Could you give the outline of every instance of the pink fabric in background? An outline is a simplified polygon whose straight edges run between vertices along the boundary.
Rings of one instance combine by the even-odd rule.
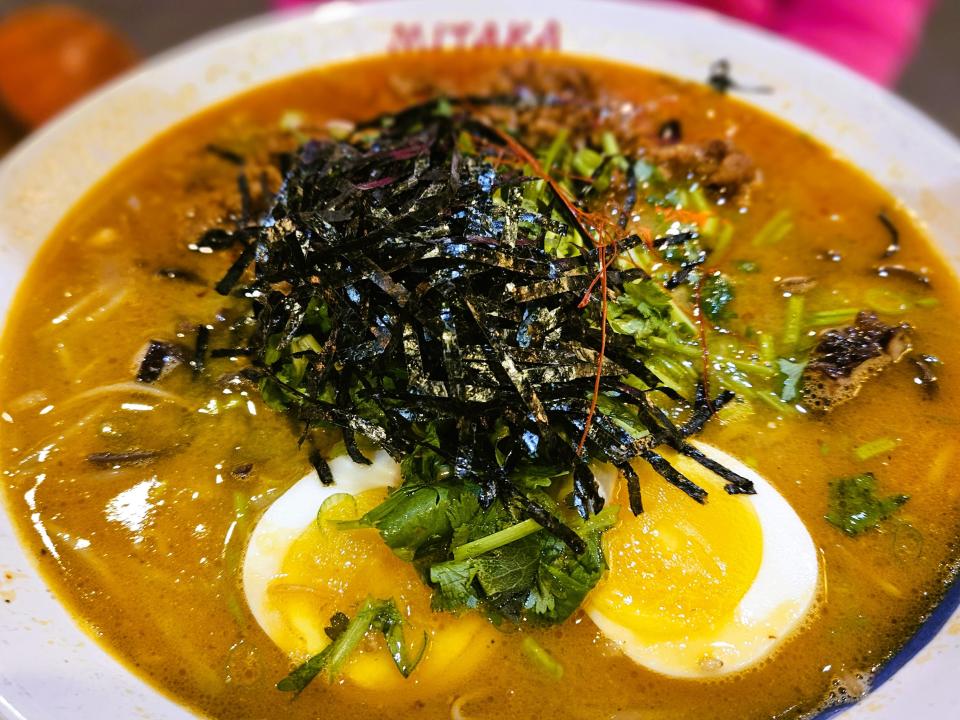
[[[936,0],[689,0],[690,4],[700,5],[761,26],[821,52],[882,84],[893,84],[912,54],[923,27],[923,22]]]
[[[936,0],[678,0],[687,4],[705,7],[754,24],[792,39],[831,57],[879,83],[893,84],[913,52],[925,19]],[[274,0],[274,7],[287,8],[307,4],[306,0]]]

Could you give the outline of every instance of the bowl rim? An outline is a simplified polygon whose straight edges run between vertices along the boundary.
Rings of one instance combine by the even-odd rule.
[[[96,116],[109,104],[130,96],[157,76],[220,47],[236,48],[263,38],[270,32],[283,28],[296,34],[293,24],[308,23],[310,28],[367,22],[383,17],[442,18],[444,11],[455,17],[469,17],[478,22],[501,9],[507,17],[560,18],[569,23],[588,7],[595,16],[649,22],[676,29],[678,21],[723,32],[730,38],[771,56],[778,63],[787,63],[800,78],[830,79],[830,93],[841,87],[867,106],[883,108],[885,125],[915,131],[922,137],[917,144],[929,155],[940,154],[941,175],[948,181],[960,181],[960,143],[945,130],[904,101],[828,59],[770,33],[702,9],[652,3],[631,3],[612,0],[571,0],[532,0],[521,12],[506,0],[481,0],[458,4],[453,13],[442,0],[395,0],[391,2],[336,2],[321,6],[252,18],[214,31],[161,54],[76,105],[15,148],[0,164],[0,256],[4,257],[4,236],[9,234],[9,207],[3,208],[3,199],[9,196],[10,180],[37,174],[31,167],[51,144],[77,133],[81,119]],[[878,672],[868,703],[828,709],[816,717],[825,718],[841,712],[852,719],[867,704],[876,705],[880,688],[903,669],[918,665],[917,655],[943,634],[944,627],[953,619],[960,619],[960,583],[953,581],[939,605],[921,625],[914,636]],[[267,76],[248,85],[242,92],[310,67],[306,65]],[[952,241],[938,238],[939,247],[950,254],[949,263],[956,270],[960,265],[960,247],[947,247]],[[0,676],[0,716],[23,717],[3,695],[4,687]],[[945,684],[943,709],[960,700],[960,691]],[[955,663],[960,659],[960,642],[952,642],[940,653]],[[602,47],[592,54],[599,58],[630,62]],[[770,113],[771,107],[751,96],[741,99]],[[95,184],[95,180],[76,190],[71,206]],[[121,158],[150,142],[149,137],[128,148]],[[239,93],[233,90],[215,101],[201,103],[205,108]],[[116,164],[116,159],[94,176],[98,180]],[[689,74],[657,66],[659,70],[685,77]],[[838,144],[813,133],[832,149]],[[885,718],[886,707],[880,707],[881,714],[870,714],[875,718]],[[183,114],[185,118],[197,113],[199,107]],[[0,314],[5,322],[6,310],[0,302]],[[785,120],[796,125],[789,111]],[[51,227],[58,218],[46,218]],[[779,69],[773,68],[770,75],[775,78]],[[113,660],[127,672],[125,664]],[[794,68],[804,66],[802,74]],[[370,53],[358,52],[356,58]],[[773,110],[782,119],[784,114]]]

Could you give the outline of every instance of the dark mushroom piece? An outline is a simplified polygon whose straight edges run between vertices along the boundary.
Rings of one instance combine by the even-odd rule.
[[[807,408],[817,411],[829,411],[855,397],[865,382],[889,366],[901,360],[912,348],[910,339],[911,329],[907,324],[886,325],[873,312],[863,311],[857,315],[854,325],[828,330],[822,334],[803,375],[803,403]]]

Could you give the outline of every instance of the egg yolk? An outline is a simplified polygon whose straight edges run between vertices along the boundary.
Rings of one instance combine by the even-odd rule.
[[[468,675],[495,641],[494,631],[485,619],[475,614],[456,616],[431,611],[430,592],[411,564],[396,557],[373,529],[339,530],[332,523],[356,518],[384,501],[386,489],[374,489],[353,496],[336,496],[324,504],[321,521],[312,523],[289,547],[279,572],[267,588],[267,604],[280,615],[283,621],[270,636],[281,648],[303,659],[319,652],[331,642],[324,630],[333,614],[341,611],[351,616],[366,598],[393,599],[405,620],[404,635],[414,654],[418,652],[426,632],[427,646],[418,666],[406,680],[398,671],[381,636],[369,633],[357,652],[352,653],[342,672],[354,685],[372,689],[447,684]]]
[[[674,467],[710,493],[706,504],[701,506],[648,469],[638,467],[641,477],[644,511],[639,517],[630,512],[625,481],[619,483],[614,502],[620,505],[619,523],[604,535],[603,544],[610,569],[594,590],[587,602],[596,610],[630,630],[638,643],[686,642],[708,638],[734,618],[735,609],[756,579],[762,560],[762,530],[755,509],[741,496],[729,496],[720,481],[688,457],[662,452]]]

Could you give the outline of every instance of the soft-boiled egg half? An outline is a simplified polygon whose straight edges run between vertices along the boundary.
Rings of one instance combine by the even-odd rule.
[[[366,598],[393,599],[406,621],[405,636],[417,649],[426,632],[428,642],[423,657],[407,680],[398,672],[382,638],[373,636],[344,664],[343,677],[353,685],[373,689],[428,686],[433,691],[467,676],[486,656],[494,641],[496,631],[478,613],[466,613],[459,617],[431,611],[430,592],[411,564],[396,557],[374,529],[338,530],[334,521],[354,519],[382,502],[389,488],[400,484],[399,466],[381,450],[370,465],[360,465],[343,455],[329,462],[335,484],[324,487],[315,472],[306,475],[269,506],[252,532],[244,560],[243,585],[251,613],[273,642],[298,662],[320,651],[331,641],[324,631],[334,613],[343,612],[351,616]]]
[[[588,597],[585,610],[603,634],[635,662],[661,674],[689,678],[714,677],[742,670],[760,662],[807,619],[817,595],[819,570],[817,550],[806,528],[790,505],[769,482],[735,458],[706,444],[696,443],[702,453],[755,483],[756,495],[728,495],[723,489],[724,481],[686,456],[663,453],[675,468],[710,493],[706,504],[701,506],[647,468],[636,466],[641,478],[644,512],[635,518],[629,510],[625,481],[600,477],[614,503],[620,505],[619,523],[604,535],[603,542],[609,570]]]

